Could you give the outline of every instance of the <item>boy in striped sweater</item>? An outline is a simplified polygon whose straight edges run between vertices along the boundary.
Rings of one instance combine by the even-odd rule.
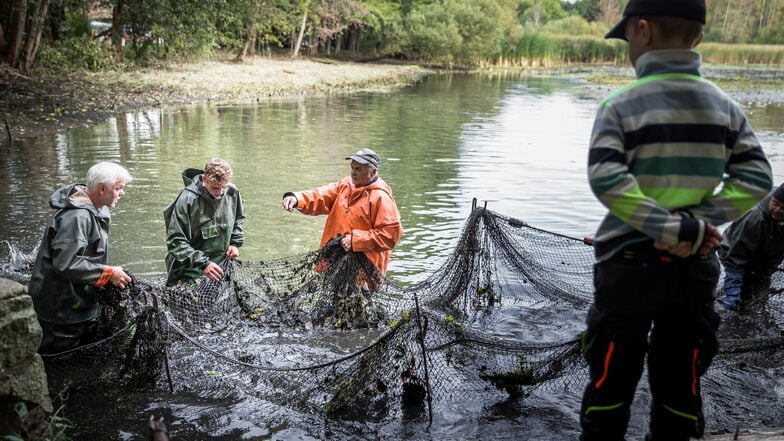
[[[772,184],[771,168],[742,110],[720,89],[700,76],[701,56],[693,49],[701,42],[705,15],[705,0],[629,0],[622,19],[605,37],[628,41],[629,56],[638,80],[610,95],[600,105],[593,128],[589,152],[588,172],[591,189],[609,211],[596,232],[594,243],[596,253],[594,302],[589,311],[583,341],[590,377],[581,406],[582,440],[623,441],[630,415],[630,409],[647,353],[651,406],[648,440],[678,441],[701,437],[705,427],[699,381],[717,351],[716,331],[720,320],[714,309],[714,292],[721,271],[714,251],[722,237],[716,227],[740,216],[770,191]]]

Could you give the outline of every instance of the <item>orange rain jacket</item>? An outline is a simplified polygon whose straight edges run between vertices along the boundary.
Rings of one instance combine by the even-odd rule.
[[[352,234],[352,251],[364,252],[368,259],[378,268],[383,276],[386,272],[392,250],[400,239],[403,233],[399,212],[390,187],[379,177],[366,186],[358,187],[353,186],[350,176],[339,181],[308,191],[293,193],[298,200],[297,207],[304,215],[328,215],[321,239],[320,247],[325,246],[328,241],[339,234],[345,235]]]

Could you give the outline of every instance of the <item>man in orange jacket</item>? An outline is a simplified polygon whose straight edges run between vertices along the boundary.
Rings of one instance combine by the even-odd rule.
[[[371,263],[384,275],[393,249],[403,234],[399,212],[390,187],[378,176],[379,156],[370,148],[363,148],[344,159],[351,160],[351,171],[350,176],[310,191],[284,193],[281,206],[288,211],[297,210],[308,215],[328,215],[319,247],[323,247],[333,238],[341,234],[341,246],[346,251],[363,252]]]

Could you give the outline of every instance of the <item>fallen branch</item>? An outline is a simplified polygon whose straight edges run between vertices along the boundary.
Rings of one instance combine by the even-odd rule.
[[[3,122],[6,130],[7,136],[7,140],[9,144],[13,141],[12,133],[11,132],[10,127],[4,115],[0,115],[0,120],[1,118]]]
[[[22,74],[16,69],[8,67],[4,67],[3,69],[2,67],[3,74],[4,73],[25,79],[30,81],[34,81],[33,80],[32,78]]]

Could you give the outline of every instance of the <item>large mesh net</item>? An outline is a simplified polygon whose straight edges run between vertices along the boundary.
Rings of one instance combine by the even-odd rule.
[[[107,288],[102,294],[101,338],[94,343],[63,354],[44,356],[52,390],[99,381],[121,382],[138,387],[178,388],[245,393],[304,412],[343,418],[384,418],[397,413],[430,415],[441,406],[471,400],[504,400],[539,393],[581,393],[588,376],[578,340],[592,296],[593,251],[589,241],[549,232],[483,208],[474,208],[466,221],[456,245],[441,267],[418,283],[406,287],[381,278],[361,253],[346,253],[332,243],[321,250],[273,260],[222,262],[226,274],[219,282],[202,279],[172,287],[137,278],[125,289]],[[781,402],[780,392],[765,382],[775,382],[784,368],[783,306],[780,294],[784,289],[784,276],[776,271],[766,297],[757,300],[745,314],[726,316],[720,331],[720,352],[705,378],[706,407],[715,414],[741,413],[756,406],[766,407],[769,418],[782,418],[780,407],[765,404]],[[12,248],[0,275],[22,281],[30,269],[28,257]],[[761,398],[753,403],[738,398],[738,387]],[[755,384],[736,380],[749,372],[761,380]]]

